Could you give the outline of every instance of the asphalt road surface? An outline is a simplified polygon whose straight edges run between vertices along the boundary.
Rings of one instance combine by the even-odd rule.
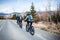
[[[36,31],[38,32],[33,36],[31,35],[27,32],[26,31],[26,30],[22,28],[22,29],[16,24],[10,20],[0,20],[0,40],[60,40],[60,37],[59,36],[55,37],[52,35],[52,38],[51,36],[50,38],[51,34],[49,34],[45,32],[41,31],[41,34],[37,34],[39,33],[37,29]],[[42,36],[42,34],[43,34],[43,35]]]

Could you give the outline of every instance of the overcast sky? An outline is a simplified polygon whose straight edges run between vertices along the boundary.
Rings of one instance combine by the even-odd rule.
[[[35,10],[38,11],[45,11],[47,7],[48,3],[48,1],[46,0],[0,0],[0,12],[6,13],[17,12],[22,12],[29,11],[31,7],[31,3],[33,2],[35,7]],[[51,10],[56,10],[57,1],[58,3],[59,1],[59,0],[51,0]]]

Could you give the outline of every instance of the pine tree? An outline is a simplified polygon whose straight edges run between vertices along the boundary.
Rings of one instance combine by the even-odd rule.
[[[35,22],[38,22],[39,21],[39,17],[35,10],[33,2],[32,1],[31,9],[31,13],[33,16]]]
[[[36,12],[32,1],[31,10],[31,12],[33,16],[34,16]]]
[[[16,14],[14,14],[12,18],[10,18],[16,20]]]

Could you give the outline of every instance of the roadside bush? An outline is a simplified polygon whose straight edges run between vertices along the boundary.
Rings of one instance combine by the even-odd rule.
[[[34,19],[35,23],[39,22],[39,17],[36,13],[36,15],[34,15]]]
[[[15,13],[11,19],[16,20],[17,18]]]
[[[54,23],[58,24],[56,23],[60,22],[60,17],[59,13],[54,13],[54,15],[52,15],[51,19]]]

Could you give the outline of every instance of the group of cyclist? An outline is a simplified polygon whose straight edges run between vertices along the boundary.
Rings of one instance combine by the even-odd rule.
[[[29,29],[30,29],[31,33],[33,35],[32,32],[34,31],[32,28],[33,26],[32,26],[33,21],[34,21],[32,14],[30,13],[27,14],[27,16],[26,16],[25,20],[28,23],[26,24],[26,30],[28,32]],[[20,25],[21,28],[22,28],[22,20],[23,20],[23,17],[21,15],[20,16],[17,16],[17,23]],[[30,23],[30,26],[29,26]],[[30,27],[30,28],[29,27]],[[28,28],[29,28],[29,29]]]
[[[31,26],[34,20],[33,19],[33,17],[31,13],[28,13],[25,19],[25,20],[27,23],[28,25],[30,22]],[[22,23],[23,18],[20,14],[20,16],[17,16],[17,22]]]

